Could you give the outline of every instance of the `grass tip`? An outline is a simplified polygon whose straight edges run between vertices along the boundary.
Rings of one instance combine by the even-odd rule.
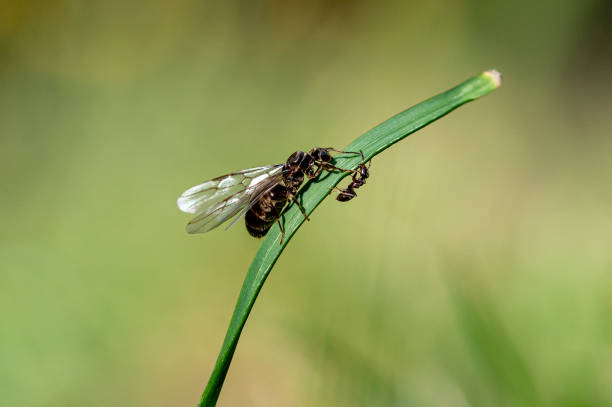
[[[500,72],[494,69],[483,72],[485,73],[484,74],[484,75],[490,77],[494,83],[496,88],[500,86],[501,82],[502,76]]]

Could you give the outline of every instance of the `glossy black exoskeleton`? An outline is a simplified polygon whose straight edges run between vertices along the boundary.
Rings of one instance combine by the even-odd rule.
[[[279,222],[282,234],[281,243],[284,238],[284,231],[279,219],[285,204],[289,201],[294,201],[307,221],[309,219],[296,197],[299,189],[305,178],[312,179],[316,178],[323,170],[353,172],[339,168],[331,164],[332,158],[330,151],[347,152],[336,150],[332,148],[314,148],[308,152],[300,151],[294,152],[287,160],[282,169],[282,183],[278,183],[260,197],[257,201],[247,212],[245,216],[245,222],[248,232],[255,237],[263,237],[275,222]]]
[[[352,178],[352,182],[344,190],[340,189],[340,193],[338,195],[336,199],[341,202],[346,202],[358,196],[354,190],[362,186],[366,183],[366,179],[369,178],[369,164],[367,168],[364,162],[358,165],[358,169],[353,173]]]

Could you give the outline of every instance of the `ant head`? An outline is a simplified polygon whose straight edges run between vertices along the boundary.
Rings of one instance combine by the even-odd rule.
[[[310,151],[310,155],[317,161],[326,162],[330,162],[332,161],[332,157],[330,153],[329,154],[329,149],[323,148],[314,148]]]

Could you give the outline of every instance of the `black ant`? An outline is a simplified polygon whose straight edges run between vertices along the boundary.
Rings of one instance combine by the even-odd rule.
[[[371,160],[367,166],[363,162],[358,165],[358,169],[353,172],[352,179],[351,183],[344,189],[334,187],[340,191],[336,199],[341,202],[346,202],[356,197],[357,195],[355,189],[359,188],[365,184],[368,177],[369,179],[369,168],[371,164]],[[364,159],[363,154],[360,150],[363,159]]]

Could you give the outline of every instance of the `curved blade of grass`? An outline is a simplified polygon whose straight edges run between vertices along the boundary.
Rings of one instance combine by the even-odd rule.
[[[303,216],[296,206],[292,205],[284,214],[285,239],[282,245],[279,244],[281,236],[278,225],[274,225],[265,238],[248,271],[220,352],[213,371],[201,399],[200,406],[214,406],[218,398],[240,335],[256,299],[267,277],[278,258],[304,220]],[[487,71],[468,80],[445,92],[431,98],[396,115],[368,131],[344,149],[348,151],[363,151],[366,161],[417,130],[447,114],[463,104],[481,97],[499,87],[501,78],[497,71]],[[344,173],[333,173],[303,187],[299,198],[307,214],[311,214],[329,193],[329,189],[337,185],[348,174]],[[336,157],[335,164],[341,168],[354,169],[361,161],[361,156],[344,156]]]

